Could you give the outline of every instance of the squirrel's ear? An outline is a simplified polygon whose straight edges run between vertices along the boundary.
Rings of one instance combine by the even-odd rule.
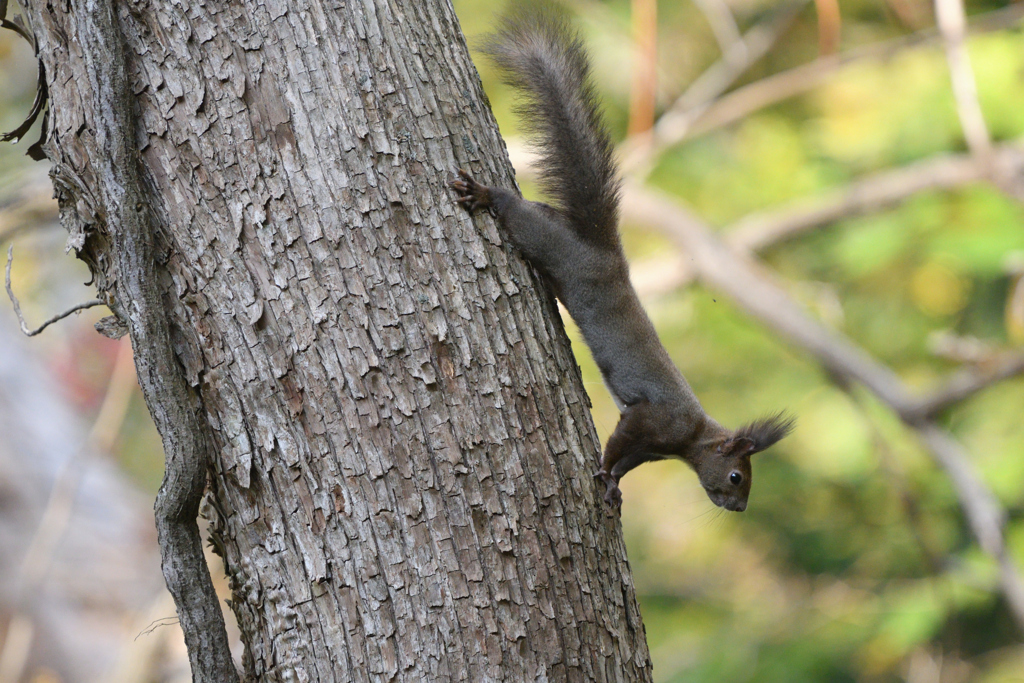
[[[756,449],[756,444],[752,439],[744,436],[735,436],[726,441],[722,446],[720,450],[722,455],[731,456],[742,456],[752,454]]]
[[[795,424],[795,418],[782,412],[766,417],[751,423],[737,430],[730,441],[743,441],[751,443],[753,447],[747,452],[751,454],[764,450],[783,438],[791,432]]]

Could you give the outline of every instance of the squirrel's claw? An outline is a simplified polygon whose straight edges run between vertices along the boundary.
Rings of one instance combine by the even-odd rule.
[[[497,218],[497,212],[491,203],[487,187],[477,182],[464,170],[460,168],[457,173],[463,179],[455,178],[451,179],[448,184],[459,194],[455,202],[463,205],[471,213],[480,208],[486,208],[492,217]]]

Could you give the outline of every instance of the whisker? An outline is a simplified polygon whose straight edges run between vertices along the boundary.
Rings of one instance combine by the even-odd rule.
[[[682,522],[684,524],[688,524],[693,522],[713,512],[717,508],[711,507],[702,512]]]
[[[711,529],[715,529],[719,528],[719,524],[724,518],[725,509],[717,507],[714,508],[715,514],[707,519],[703,524],[703,528]]]

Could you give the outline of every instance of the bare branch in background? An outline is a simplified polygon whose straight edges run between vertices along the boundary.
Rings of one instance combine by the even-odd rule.
[[[801,199],[781,207],[748,214],[720,231],[731,247],[746,252],[759,251],[808,231],[826,226],[840,220],[888,209],[923,191],[953,189],[988,179],[983,169],[979,168],[970,155],[944,153],[901,167],[879,171],[814,197]],[[533,177],[535,156],[529,149],[513,140],[508,140],[508,151],[520,178]],[[1004,169],[1019,169],[1024,166],[1024,148],[1018,143],[997,146],[994,150],[994,160]],[[660,277],[659,291],[683,286],[692,280],[694,272],[684,264],[671,274]],[[1006,183],[1001,183],[1000,188],[1007,192]],[[1003,173],[1004,180],[1010,177],[1012,173]]]
[[[799,200],[780,208],[749,214],[721,230],[723,238],[732,248],[745,253],[757,252],[808,231],[826,226],[840,220],[881,211],[907,200],[918,193],[930,190],[949,190],[986,179],[983,169],[979,168],[970,155],[941,154],[903,167],[877,172],[815,197]],[[657,289],[663,291],[685,286],[695,277],[695,271],[684,262],[673,272],[662,277]],[[1019,147],[1007,145],[996,149],[996,158],[1024,157],[1024,153]]]
[[[810,316],[765,272],[746,254],[729,247],[715,236],[709,226],[671,198],[632,183],[626,186],[623,196],[623,214],[628,219],[655,228],[673,239],[689,257],[691,266],[705,283],[729,296],[734,302],[774,331],[815,357],[835,376],[861,383],[892,409],[922,440],[935,460],[951,479],[971,528],[984,551],[995,559],[1000,568],[1000,587],[1019,626],[1024,631],[1024,583],[1007,555],[1003,535],[1004,512],[993,495],[982,482],[960,445],[942,429],[921,416],[918,403],[898,376],[845,338],[825,328]]]
[[[981,367],[961,370],[948,379],[945,386],[920,399],[913,410],[922,418],[931,418],[946,408],[967,398],[991,385],[1024,373],[1024,353],[1006,353],[986,363]]]
[[[659,140],[676,127],[696,116],[695,111],[703,108],[719,96],[745,71],[755,62],[765,55],[787,29],[806,2],[792,2],[766,21],[758,24],[744,34],[740,41],[731,45],[718,61],[710,67],[688,87],[659,121],[657,133]]]
[[[968,148],[978,165],[984,168],[989,167],[992,151],[992,142],[981,110],[973,72],[965,44],[966,24],[966,16],[962,0],[935,0],[936,18],[943,41],[949,67],[957,110]]]
[[[722,229],[723,238],[732,248],[747,253],[760,251],[808,231],[824,227],[840,220],[885,210],[911,198],[918,193],[931,190],[949,190],[988,179],[984,169],[979,167],[969,154],[941,154],[903,167],[880,171],[815,197],[799,200],[779,208],[749,214]],[[695,276],[694,270],[685,262],[679,262],[673,271],[659,274],[656,286],[648,286],[649,290],[664,292],[687,285]],[[1003,169],[1024,166],[1024,151],[1018,143],[995,147],[994,158]],[[1005,183],[999,183],[1000,189],[1009,190]],[[1004,174],[1004,180],[1011,176]]]
[[[667,128],[661,132],[659,142],[664,148],[673,145],[689,137],[697,136],[736,122],[759,110],[818,87],[842,68],[854,62],[886,60],[907,49],[935,42],[941,38],[937,30],[930,28],[903,37],[857,48],[835,55],[823,57],[807,64],[767,77],[726,94],[710,105],[687,127]],[[1024,4],[1016,3],[1003,9],[975,16],[968,26],[968,33],[975,34],[1008,28],[1019,23],[1024,15]]]
[[[1019,573],[1007,551],[1003,534],[1006,514],[996,498],[981,481],[962,446],[945,431],[933,423],[925,422],[914,428],[916,432],[951,479],[971,529],[983,550],[995,559],[999,567],[999,584],[1010,611],[1020,629],[1024,629],[1024,586]]]
[[[749,214],[725,229],[729,244],[746,251],[756,251],[816,228],[850,217],[881,211],[907,199],[922,191],[954,188],[983,179],[983,175],[969,155],[941,154],[903,167],[885,170],[853,181],[836,189],[808,199],[802,199],[780,208]]]
[[[743,43],[743,38],[732,14],[728,6],[724,0],[693,0],[708,22],[718,44],[723,56],[733,51],[734,47]],[[745,58],[738,49],[734,53]]]
[[[691,124],[699,118],[715,99],[722,95],[736,79],[768,52],[786,30],[806,3],[806,0],[798,0],[788,4],[771,18],[749,30],[740,41],[732,44],[718,60],[694,81],[659,120],[650,135],[639,136],[630,142],[628,151],[623,154],[623,168],[628,172],[636,172],[646,166],[666,148],[685,135]]]
[[[28,327],[21,311],[19,302],[13,291],[11,281],[11,268],[13,260],[13,245],[8,250],[8,258],[5,271],[5,283],[7,293],[12,303],[22,331],[27,336],[37,336],[50,325],[63,319],[79,311],[101,305],[105,305],[104,301],[97,299],[78,304],[50,318],[37,328],[33,330]]]

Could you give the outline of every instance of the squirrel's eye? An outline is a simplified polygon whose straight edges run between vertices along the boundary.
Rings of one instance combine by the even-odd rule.
[[[732,484],[737,486],[741,484],[743,480],[743,475],[738,471],[734,471],[729,475],[729,479]]]

